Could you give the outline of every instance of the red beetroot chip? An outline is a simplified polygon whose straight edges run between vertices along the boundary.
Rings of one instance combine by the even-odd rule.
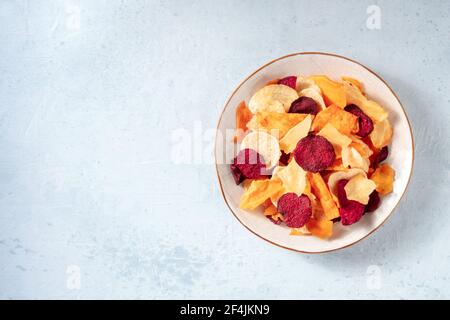
[[[346,204],[346,206],[339,208],[339,212],[341,217],[341,221],[342,225],[350,225],[355,223],[359,221],[364,213],[365,206],[362,204],[358,202],[352,200],[348,200],[350,201]]]
[[[339,202],[340,206],[339,212],[341,217],[341,221],[343,225],[350,225],[360,220],[365,211],[366,206],[358,202],[353,200],[349,200],[346,195],[345,189],[345,185],[347,184],[349,180],[343,179],[338,181],[337,186],[337,195]]]
[[[287,154],[283,151],[281,149],[281,155],[279,161],[282,165],[287,166],[288,164],[288,162],[290,158],[290,153],[287,153]]]
[[[265,169],[265,165],[262,157],[256,151],[247,148],[240,151],[236,157],[234,158],[232,163],[230,166],[236,184],[240,184],[245,178],[251,179],[255,179],[261,177]]]
[[[277,211],[283,214],[285,224],[289,227],[294,228],[299,228],[305,225],[310,218],[312,214],[312,208],[310,200],[308,197],[304,195],[298,196],[294,193],[287,193],[279,198],[277,205]]]
[[[298,142],[294,151],[294,157],[298,165],[307,171],[315,173],[319,172],[323,170],[332,165],[336,157],[334,149],[331,143],[325,138],[321,136],[315,135],[308,135],[302,139]]]
[[[364,137],[368,136],[373,130],[373,123],[371,119],[357,106],[353,104],[351,104],[346,106],[344,110],[353,114],[358,117],[359,129],[359,130],[356,134],[359,136]]]
[[[376,157],[375,163],[375,167],[380,163],[384,161],[388,156],[389,152],[388,151],[388,147],[386,146],[384,146],[379,152]]]
[[[318,105],[312,98],[304,96],[303,96],[293,101],[289,109],[289,113],[299,113],[316,115],[320,110]]]
[[[349,180],[343,179],[342,179],[338,181],[336,187],[337,192],[337,196],[339,201],[340,206],[345,206],[348,202],[349,201],[347,198],[346,194],[345,189],[344,189]]]
[[[379,206],[380,202],[380,198],[378,192],[375,190],[370,194],[368,203],[365,207],[365,212],[372,212],[376,210]]]
[[[278,84],[280,84],[288,86],[294,89],[296,89],[296,85],[297,77],[295,76],[289,76],[284,78],[283,78],[278,81]]]

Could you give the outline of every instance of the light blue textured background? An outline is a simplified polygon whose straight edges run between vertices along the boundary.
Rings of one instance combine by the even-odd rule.
[[[450,298],[450,186],[449,122],[450,118],[450,6],[448,1],[216,1],[22,1],[0,0],[0,298]],[[297,51],[321,51],[338,53],[362,62],[382,75],[398,94],[412,122],[416,146],[414,176],[407,195],[399,208],[385,226],[367,239],[346,250],[323,255],[304,255],[286,251],[262,241],[245,230],[228,211],[221,197],[212,164],[174,165],[170,160],[172,131],[183,127],[191,133],[199,123],[205,128],[215,127],[223,104],[237,83],[262,64],[276,57]],[[366,8],[375,3],[381,8],[381,30],[368,30]],[[71,266],[79,268],[81,281],[79,290],[70,285]],[[377,289],[369,285],[372,270],[380,270],[381,287]],[[211,145],[204,141],[205,154]]]

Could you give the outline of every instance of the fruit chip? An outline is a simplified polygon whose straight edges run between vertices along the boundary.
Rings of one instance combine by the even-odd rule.
[[[328,220],[331,220],[339,217],[339,211],[335,202],[325,182],[322,177],[319,173],[309,173],[308,176],[313,191],[318,198],[321,204],[325,215]]]
[[[355,87],[364,95],[364,89],[363,85],[360,81],[356,79],[351,77],[344,76],[340,78],[342,79],[342,80],[347,82],[354,86]]]
[[[381,121],[385,120],[388,116],[387,112],[377,103],[375,101],[369,100],[356,88],[350,84],[344,81],[343,84],[346,94],[347,104],[353,104],[357,106],[368,116],[374,121]]]
[[[341,84],[337,82],[333,81],[327,77],[323,75],[319,75],[317,76],[312,76],[308,78],[311,79],[319,86],[324,97],[325,103],[328,105],[333,104],[343,109],[347,104],[346,97],[346,92]]]
[[[339,132],[334,126],[329,123],[328,123],[316,134],[322,136],[328,140],[333,146],[336,154],[336,158],[340,158],[342,149],[343,148],[348,146],[352,143],[352,139],[351,139],[347,136]]]
[[[333,232],[333,222],[328,220],[321,219],[321,220],[315,218],[311,218],[306,224],[306,226],[308,230],[311,234],[320,238],[325,239],[331,237]]]
[[[334,163],[336,156],[332,144],[325,138],[321,136],[310,134],[299,141],[294,151],[294,156],[295,160],[300,167],[307,171],[316,173],[326,169]]]
[[[371,157],[371,166],[376,168],[379,164],[380,163],[387,159],[389,153],[387,145],[378,152]]]
[[[291,153],[296,147],[298,141],[307,136],[311,126],[312,120],[312,115],[307,115],[305,119],[289,130],[282,138],[279,143],[281,150],[287,153]]]
[[[395,171],[387,164],[381,164],[383,165],[379,166],[371,176],[370,179],[375,182],[376,186],[376,191],[381,195],[385,195],[391,193],[393,189],[393,184],[395,173]]]
[[[246,126],[252,130],[263,130],[278,136],[280,139],[293,127],[302,121],[308,116],[307,114],[287,113],[282,113],[268,112],[262,111],[264,112],[257,112]]]
[[[362,156],[354,147],[350,146],[342,149],[342,161],[343,165],[347,168],[359,168],[367,172],[369,168],[370,162],[367,158],[362,157]]]
[[[345,135],[349,135],[354,132],[358,132],[358,117],[348,112],[347,112],[335,105],[331,105],[318,113],[315,118],[312,125],[312,131],[319,131],[328,123],[332,124],[335,128]]]
[[[291,103],[299,97],[296,90],[288,86],[280,84],[275,84],[266,86],[257,91],[251,98],[249,102],[249,108],[252,113],[255,113],[259,111],[279,112],[283,113],[288,111],[291,105]]]
[[[275,137],[263,131],[255,131],[250,133],[243,138],[240,146],[241,150],[246,148],[254,150],[263,157],[267,170],[277,165],[281,154],[278,141]]]
[[[253,180],[247,190],[245,190],[241,198],[240,205],[241,209],[251,210],[255,209],[262,204],[274,194],[278,192],[282,189],[282,184],[280,180],[275,180],[264,179],[260,180]]]
[[[283,216],[285,224],[289,227],[294,228],[298,228],[303,227],[310,218],[312,214],[312,210],[311,203],[308,197],[304,195],[299,196],[294,193],[286,193],[278,200],[277,209]]]
[[[306,183],[306,173],[295,161],[291,161],[287,166],[277,172],[277,176],[281,179],[284,188],[287,192],[291,192],[295,193],[299,195],[303,194],[305,189]]]
[[[376,148],[380,149],[390,143],[392,138],[393,132],[391,125],[388,119],[386,119],[383,121],[374,123],[374,128],[372,132],[370,134],[370,139],[372,143]]]
[[[358,174],[350,179],[349,181],[345,186],[345,192],[347,196],[347,199],[356,201],[362,204],[366,205],[369,201],[369,197],[376,187],[376,184],[371,180],[366,177],[365,174]]]
[[[286,85],[287,86],[293,88],[291,89],[296,89],[297,76],[289,76],[284,78],[283,78],[278,81],[278,84]]]

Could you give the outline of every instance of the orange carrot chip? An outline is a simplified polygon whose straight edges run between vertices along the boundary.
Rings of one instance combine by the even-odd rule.
[[[323,209],[324,213],[328,220],[331,220],[339,217],[339,211],[335,202],[329,190],[327,185],[320,174],[321,173],[308,173],[308,177],[310,181],[312,189],[316,196],[318,197]]]
[[[394,169],[387,164],[382,164],[377,168],[371,176],[370,179],[375,182],[376,186],[376,191],[381,195],[385,195],[391,193],[393,190],[393,183],[395,175],[395,173]]]
[[[358,132],[358,117],[342,109],[335,105],[331,105],[318,113],[315,118],[312,125],[312,131],[320,131],[325,125],[329,123],[340,132],[345,135],[349,135],[354,132]]]

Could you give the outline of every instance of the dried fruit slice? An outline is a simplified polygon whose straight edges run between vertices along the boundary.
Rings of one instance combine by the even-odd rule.
[[[278,81],[278,85],[279,84],[285,85],[292,88],[292,89],[296,89],[297,76],[288,76],[284,78],[283,78]]]
[[[290,153],[295,150],[298,142],[303,138],[307,136],[311,126],[312,122],[312,116],[307,114],[307,117],[295,126],[289,130],[279,142],[280,149],[286,153]]]
[[[328,220],[332,220],[339,217],[339,212],[335,202],[325,182],[322,177],[319,173],[309,173],[308,176],[314,194],[318,197],[324,213]]]
[[[325,138],[321,136],[311,134],[305,137],[299,141],[294,151],[294,157],[299,166],[305,170],[311,172],[316,173],[321,171],[332,165],[336,157],[332,144]]]
[[[369,135],[373,130],[374,126],[372,120],[357,106],[353,104],[350,104],[344,108],[344,110],[353,114],[358,117],[359,130],[356,134],[361,137],[365,137]]]
[[[278,201],[277,211],[283,214],[284,221],[287,226],[293,228],[299,228],[305,225],[310,218],[312,214],[312,210],[311,203],[308,197],[304,195],[298,196],[294,193],[285,193]]]
[[[231,170],[236,184],[240,184],[244,179],[255,179],[260,178],[263,174],[266,167],[262,158],[255,150],[250,149],[246,148],[241,150],[230,165]]]
[[[358,174],[350,179],[348,183],[346,184],[345,188],[345,192],[347,196],[347,199],[356,201],[360,203],[365,205],[369,203],[369,198],[373,191],[374,191],[376,187],[376,183],[366,177],[365,174]]]
[[[317,132],[323,128],[327,123],[331,124],[342,133],[346,135],[349,135],[354,132],[358,132],[358,117],[334,105],[330,105],[330,106],[323,110],[318,113],[314,119],[312,126],[312,130]]]
[[[278,141],[275,137],[263,131],[256,131],[250,133],[244,137],[241,143],[240,148],[241,150],[246,148],[255,150],[257,152],[263,157],[267,170],[277,165],[279,159],[281,154]]]
[[[381,164],[383,165],[379,166],[371,176],[370,179],[374,181],[376,185],[376,191],[381,195],[385,195],[391,193],[393,189],[393,184],[395,173],[395,171],[387,164]]]
[[[303,96],[302,96],[296,100],[292,103],[290,108],[288,112],[291,113],[300,113],[316,115],[320,110],[319,106],[318,105],[315,100],[309,97]]]
[[[326,76],[322,75],[312,76],[308,78],[311,79],[320,87],[322,93],[325,98],[325,103],[328,105],[333,104],[343,109],[347,105],[346,96],[346,92],[341,84],[337,82],[333,81]]]
[[[287,113],[282,113],[268,112],[262,111],[264,112],[257,112],[246,126],[253,131],[262,130],[268,132],[273,135],[281,138],[293,127],[302,121],[307,117],[307,114]]]
[[[266,86],[257,91],[251,98],[249,102],[249,108],[252,113],[256,113],[258,111],[281,112],[287,112],[292,102],[298,98],[297,91],[285,85],[277,84]]]
[[[386,119],[380,122],[375,122],[373,131],[370,134],[370,139],[374,147],[380,149],[385,146],[389,144],[392,138],[393,132],[391,125],[388,119]]]

